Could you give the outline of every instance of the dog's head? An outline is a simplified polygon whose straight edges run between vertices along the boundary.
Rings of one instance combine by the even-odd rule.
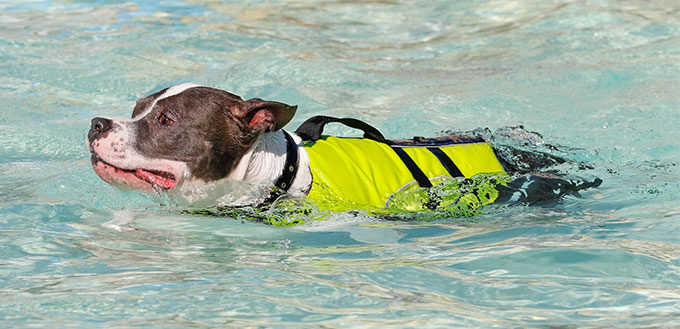
[[[191,84],[183,84],[162,90],[137,101],[131,120],[118,119],[94,118],[87,139],[94,170],[104,180],[112,184],[157,191],[176,188],[186,180],[197,180],[207,183],[225,178],[263,132],[276,131],[288,123],[298,107],[276,102],[265,101],[256,98],[245,101],[240,97],[225,91]]]

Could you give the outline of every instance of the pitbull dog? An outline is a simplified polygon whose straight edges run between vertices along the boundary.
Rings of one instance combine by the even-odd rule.
[[[294,198],[308,195],[315,175],[310,168],[310,153],[302,146],[303,139],[299,135],[282,129],[294,116],[297,106],[255,98],[247,100],[226,91],[187,83],[164,89],[137,101],[131,120],[94,117],[87,139],[92,165],[98,176],[112,185],[166,193],[184,198],[192,204],[212,191],[216,196],[203,205],[257,205],[270,196],[272,186],[281,187]],[[533,184],[538,200],[556,199],[562,195],[598,185],[600,181],[580,185],[545,175],[526,176],[500,187],[497,200],[506,201],[514,195],[520,195],[519,202],[530,201],[525,187]],[[529,170],[522,170],[500,157],[491,159],[506,171],[525,172],[563,162],[560,158],[546,156],[533,157]],[[398,154],[400,147],[394,141],[382,141],[390,144]],[[370,126],[375,131],[373,139],[383,139],[382,135]],[[291,164],[291,150],[295,157],[295,169]],[[457,177],[450,168],[446,167],[451,177]],[[329,164],[334,167],[340,160]],[[426,176],[424,184],[430,184]]]
[[[238,96],[222,90],[187,83],[164,89],[137,101],[130,120],[120,119],[94,118],[87,139],[92,165],[98,176],[114,186],[135,188],[150,191],[190,190],[202,187],[209,183],[224,180],[250,182],[260,185],[272,185],[282,173],[286,158],[286,140],[281,129],[294,117],[297,107],[256,98],[245,100]],[[303,196],[309,189],[312,178],[304,149],[300,148],[299,169],[287,192],[293,196]],[[296,143],[301,143],[301,138],[291,133]],[[249,200],[242,200],[243,205]]]

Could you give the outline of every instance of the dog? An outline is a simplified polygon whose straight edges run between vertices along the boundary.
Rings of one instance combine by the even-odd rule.
[[[530,181],[539,187],[539,199],[546,200],[600,184],[595,182],[580,185],[545,175],[534,175],[518,180],[509,173],[522,171],[495,153],[494,149],[482,138],[457,135],[434,138],[415,137],[409,140],[386,140],[378,130],[359,120],[318,116],[309,120],[293,133],[283,129],[295,115],[297,106],[255,98],[247,100],[223,90],[187,83],[165,89],[138,100],[129,120],[97,117],[92,120],[87,140],[92,166],[99,177],[111,185],[169,194],[195,204],[212,205],[267,205],[284,195],[296,198],[309,197],[323,208],[334,210],[393,207],[409,210],[434,209],[456,202],[472,209],[500,200],[507,201]],[[364,131],[364,138],[348,139],[322,136],[324,124],[338,122]],[[429,191],[441,182],[453,180],[460,190],[474,190],[473,196],[449,188],[444,190],[455,197],[433,197]],[[409,191],[421,195],[419,201],[409,203]],[[523,191],[515,201],[527,203],[530,199]],[[559,162],[554,156],[547,164]],[[546,165],[541,163],[524,172]],[[473,182],[475,177],[481,177],[481,182]]]
[[[149,191],[170,191],[184,187],[199,188],[220,180],[266,183],[274,182],[281,174],[285,162],[286,141],[280,129],[292,119],[298,107],[276,102],[270,102],[255,98],[245,101],[240,97],[222,90],[186,83],[162,90],[137,101],[130,120],[94,117],[87,139],[92,165],[97,175],[105,181],[117,187],[129,187]],[[311,183],[311,171],[300,169],[287,192],[294,196],[303,196]],[[304,168],[308,166],[305,154],[300,152],[300,167]],[[294,137],[297,144],[303,142],[298,138]]]

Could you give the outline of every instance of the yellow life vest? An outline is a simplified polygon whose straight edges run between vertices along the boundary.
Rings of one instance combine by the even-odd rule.
[[[470,178],[479,174],[489,173],[504,174],[505,172],[489,144],[480,139],[461,136],[451,136],[446,138],[428,139],[424,142],[415,141],[389,141],[389,144],[366,138],[346,138],[327,136],[322,136],[318,139],[303,144],[309,157],[313,182],[308,197],[323,209],[342,211],[353,209],[370,209],[394,207],[392,203],[395,193],[419,187],[430,187],[442,181],[456,177]],[[486,197],[472,197],[470,209],[495,201],[497,194],[484,192]],[[419,204],[414,207],[423,210],[423,205]],[[412,204],[408,210],[415,210]]]
[[[334,211],[365,210],[374,215],[396,218],[399,213],[410,216],[411,211],[438,210],[425,217],[419,214],[418,219],[432,219],[441,216],[469,216],[477,214],[478,207],[494,202],[499,197],[499,187],[510,182],[511,176],[506,173],[490,145],[480,138],[464,136],[448,136],[428,139],[415,137],[411,140],[388,140],[375,128],[357,119],[316,116],[304,122],[295,132],[305,142],[303,146],[308,156],[312,179],[312,183],[306,199],[282,198],[296,176],[299,163],[298,146],[292,136],[284,131],[287,148],[284,169],[272,188],[270,195],[250,213],[242,213],[240,209],[225,207],[189,211],[195,214],[227,216],[260,220],[276,226],[288,226],[300,224],[308,220],[324,219],[324,215],[316,213],[306,202],[310,200],[321,209]],[[322,135],[324,124],[338,122],[363,131],[365,138],[343,138]]]

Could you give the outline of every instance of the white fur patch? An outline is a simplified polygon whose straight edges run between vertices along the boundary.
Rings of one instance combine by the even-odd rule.
[[[287,146],[285,137],[282,131],[263,134],[251,148],[241,159],[237,165],[228,175],[227,179],[248,181],[272,185],[279,177],[283,171],[285,163]],[[302,142],[301,138],[293,133],[289,133],[293,138],[299,147],[299,163],[298,172],[289,189],[289,193],[296,196],[303,195],[308,190],[311,183],[311,173],[309,169],[309,159],[304,147],[299,146]]]
[[[140,169],[164,171],[172,173],[176,178],[179,184],[188,173],[188,169],[186,163],[172,160],[149,158],[137,152],[133,145],[136,137],[128,127],[129,120],[112,119],[112,127],[105,137],[96,140],[92,145],[93,149],[102,160],[116,167],[129,170]]]
[[[147,108],[141,113],[134,117],[131,121],[135,121],[139,120],[149,114],[155,106],[157,102],[161,100],[178,94],[190,88],[197,87],[201,86],[196,84],[190,83],[185,83],[171,87],[162,94]]]

